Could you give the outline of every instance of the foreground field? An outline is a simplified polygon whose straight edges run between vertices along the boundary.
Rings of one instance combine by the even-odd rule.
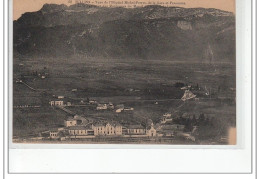
[[[202,113],[211,118],[220,121],[219,127],[221,131],[221,135],[225,135],[226,128],[236,125],[235,97],[235,64],[223,63],[208,64],[196,62],[178,62],[159,60],[145,60],[96,59],[81,57],[75,57],[66,59],[52,58],[47,59],[43,58],[22,58],[14,60],[14,78],[20,78],[23,76],[25,82],[36,90],[32,90],[23,84],[14,82],[13,106],[26,105],[40,105],[40,108],[31,109],[14,109],[14,116],[13,121],[14,127],[13,134],[16,136],[24,136],[46,130],[53,126],[59,126],[68,115],[68,114],[53,108],[48,107],[48,103],[53,95],[60,95],[75,99],[85,100],[90,99],[96,100],[101,103],[111,102],[115,104],[122,104],[134,108],[134,112],[117,114],[112,111],[98,111],[85,107],[70,107],[71,110],[78,114],[86,116],[99,117],[121,121],[141,121],[145,119],[151,119],[155,124],[166,111],[178,115],[197,116]],[[189,101],[184,103],[180,99],[185,91],[175,86],[179,82],[197,87],[201,90],[193,93],[200,99],[197,101]],[[44,71],[48,73],[47,78],[41,79],[30,74],[35,71],[40,72]],[[204,95],[210,90],[210,96]],[[73,88],[78,90],[73,92]]]

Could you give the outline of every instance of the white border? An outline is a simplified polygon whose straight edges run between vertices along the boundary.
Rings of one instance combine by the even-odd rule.
[[[237,38],[238,44],[243,45],[236,48],[240,59],[237,63],[239,67],[237,75],[238,85],[241,84],[243,91],[239,94],[244,97],[236,100],[238,104],[244,104],[239,107],[239,117],[243,117],[243,125],[241,125],[245,130],[243,133],[244,139],[240,149],[198,149],[194,150],[190,149],[127,149],[78,149],[27,149],[9,149],[9,171],[17,173],[32,172],[40,172],[55,173],[60,172],[64,173],[76,172],[81,173],[105,172],[109,173],[114,172],[124,172],[128,173],[133,172],[140,172],[159,173],[163,172],[186,173],[210,173],[237,173],[251,172],[251,100],[251,60],[251,17],[251,7],[249,1],[237,0]],[[6,124],[9,121],[5,118]],[[5,102],[8,100],[5,96]],[[7,125],[4,130],[7,131]],[[246,27],[243,31],[243,27]]]

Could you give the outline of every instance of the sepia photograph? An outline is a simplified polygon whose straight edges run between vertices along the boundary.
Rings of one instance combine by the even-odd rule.
[[[159,1],[149,0],[138,1],[72,0],[13,0],[12,24],[13,28],[12,85],[12,142],[19,144],[92,144],[175,145],[237,145],[236,89],[236,23],[235,0],[175,0],[170,1],[164,0]]]

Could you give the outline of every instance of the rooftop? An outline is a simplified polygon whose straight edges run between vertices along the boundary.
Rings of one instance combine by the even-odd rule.
[[[71,126],[67,128],[70,130],[84,130],[88,129],[84,126]]]
[[[70,116],[66,119],[64,120],[68,121],[71,121],[76,120],[71,116]]]
[[[157,129],[166,130],[175,130],[177,126],[182,127],[184,127],[184,125],[178,124],[173,124],[169,125],[162,125]]]
[[[128,125],[130,126],[126,126],[126,128],[131,129],[143,129],[145,128],[141,125]]]
[[[119,123],[114,121],[100,121],[92,125],[97,126],[105,126],[109,124],[110,124],[110,125],[115,127],[116,126],[123,126]]]
[[[53,128],[48,131],[52,132],[58,132],[59,131],[58,128]]]

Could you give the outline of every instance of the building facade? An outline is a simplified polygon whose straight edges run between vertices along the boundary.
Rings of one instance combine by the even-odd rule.
[[[127,134],[130,135],[145,135],[146,134],[146,130],[145,129],[142,125],[131,125],[127,127]]]
[[[59,131],[57,130],[50,130],[49,135],[51,139],[57,139],[59,136]]]
[[[147,136],[152,137],[156,136],[156,129],[154,127],[153,122],[150,127],[147,128],[146,133]]]
[[[93,130],[84,126],[72,126],[68,128],[69,135],[82,136],[90,135],[93,134]]]
[[[64,121],[64,125],[65,127],[76,126],[77,124],[77,120],[73,118],[69,118],[65,120]]]
[[[122,126],[120,124],[107,122],[108,123],[102,124],[94,124],[93,123],[92,128],[94,131],[94,135],[96,136],[109,135],[107,136],[119,135],[117,136],[122,135]]]
[[[107,104],[98,104],[96,109],[99,110],[104,110],[108,109]]]
[[[56,101],[50,101],[50,105],[53,106],[64,106],[64,102],[62,100],[58,100]]]

